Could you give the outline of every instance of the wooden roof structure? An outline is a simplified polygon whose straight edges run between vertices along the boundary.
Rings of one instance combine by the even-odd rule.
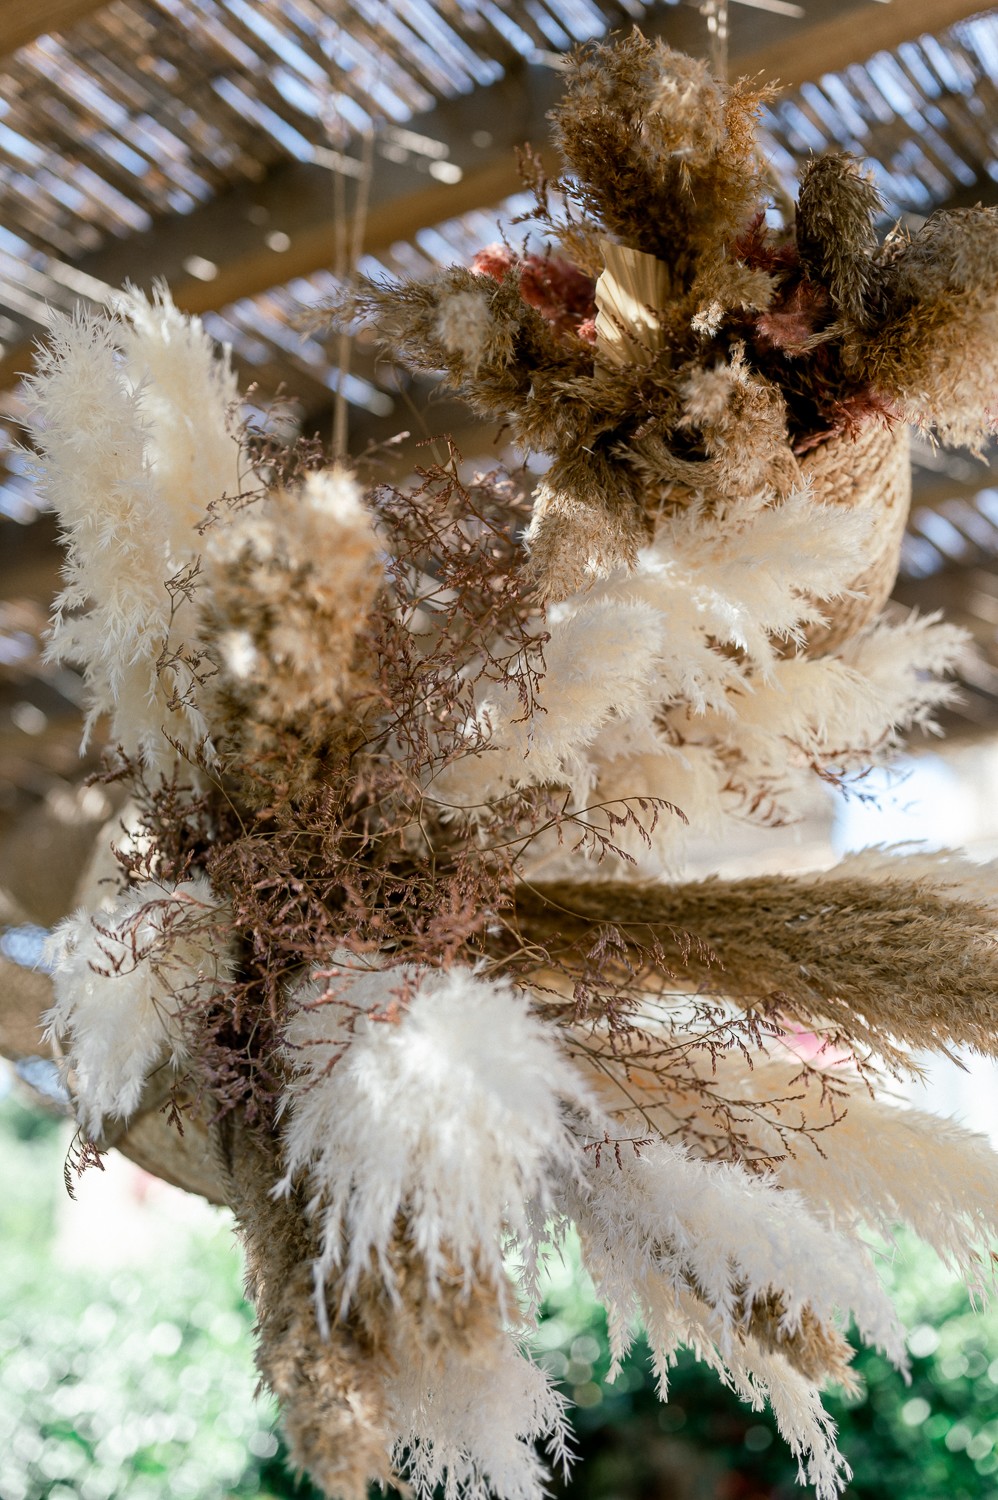
[[[369,176],[369,200],[356,248],[366,269],[414,270],[462,259],[497,237],[496,221],[522,207],[514,146],[546,143],[545,114],[560,93],[556,56],[575,43],[635,24],[685,50],[704,52],[707,30],[696,0],[89,0],[40,0],[0,7],[0,539],[4,566],[0,605],[0,816],[77,776],[77,679],[42,669],[36,641],[58,573],[51,518],[40,511],[18,440],[19,382],[50,308],[101,302],[127,279],[146,287],[163,277],[181,306],[201,314],[211,334],[231,344],[241,376],[266,398],[282,387],[296,395],[302,421],[322,427],[338,390],[349,405],[352,443],[361,447],[423,422],[428,389],[357,349],[345,373],[336,344],[297,326],[297,314],[329,292],[345,204]],[[802,156],[834,146],[869,158],[892,214],[918,222],[937,207],[998,201],[998,11],[970,0],[730,0],[730,71],[777,78],[786,88],[763,119],[768,150],[788,181]],[[982,646],[982,663],[969,687],[965,724],[998,726],[998,483],[980,461],[917,447],[916,504],[898,597],[970,622]],[[489,442],[454,405],[433,407],[434,429],[452,428],[465,451]]]

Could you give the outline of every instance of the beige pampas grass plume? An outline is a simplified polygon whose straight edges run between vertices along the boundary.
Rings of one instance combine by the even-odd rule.
[[[530,551],[530,569],[543,596],[557,601],[590,587],[595,580],[607,577],[617,569],[632,569],[647,532],[633,473],[597,448],[579,450],[554,462],[535,492],[533,517],[524,538]]]
[[[763,191],[760,160],[755,143],[755,117],[761,96],[744,84],[727,85],[711,77],[710,67],[635,31],[617,42],[580,49],[570,60],[566,97],[552,114],[557,142],[576,181],[571,186],[584,211],[625,244],[667,259],[681,285],[693,276],[698,258],[718,254],[746,223]]]
[[[872,177],[847,153],[832,153],[809,160],[802,171],[796,217],[796,240],[802,263],[816,282],[827,287],[838,314],[864,327],[868,317],[868,298],[874,278],[874,254],[877,249],[875,222],[884,205]]]
[[[205,588],[201,637],[219,672],[211,684],[218,722],[226,727],[226,742],[251,755],[267,755],[286,745],[288,733],[302,742],[301,778],[308,779],[310,757],[335,733],[338,713],[365,681],[357,643],[383,579],[377,534],[356,482],[346,469],[334,468],[309,474],[300,489],[275,491],[258,504],[222,518],[207,532],[204,562]]]
[[[319,1326],[312,1266],[318,1248],[299,1196],[275,1198],[273,1189],[279,1170],[275,1143],[262,1132],[253,1133],[238,1116],[229,1115],[216,1128],[219,1159],[228,1181],[228,1195],[246,1256],[246,1289],[257,1314],[257,1365],[264,1381],[279,1399],[291,1465],[306,1470],[332,1500],[365,1500],[371,1483],[386,1485],[393,1479],[385,1383],[389,1361],[359,1323]]]
[[[736,342],[728,358],[709,367],[696,364],[681,385],[682,411],[678,427],[698,433],[715,472],[715,484],[723,499],[743,506],[761,503],[804,483],[788,442],[786,401],[779,387],[750,368],[744,345]]]

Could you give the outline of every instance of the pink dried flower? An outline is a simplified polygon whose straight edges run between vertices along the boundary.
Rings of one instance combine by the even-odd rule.
[[[537,310],[554,327],[561,331],[578,331],[581,322],[593,318],[595,314],[595,280],[563,257],[530,253],[519,257],[503,245],[495,244],[477,252],[470,268],[477,274],[487,276],[501,283],[514,270],[520,271],[520,293],[526,303]]]

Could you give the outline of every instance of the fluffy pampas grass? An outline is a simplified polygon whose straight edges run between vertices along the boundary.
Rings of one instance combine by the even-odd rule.
[[[687,1344],[754,1408],[766,1401],[821,1500],[832,1500],[847,1473],[819,1398],[823,1381],[851,1382],[844,1319],[899,1364],[903,1341],[861,1235],[906,1221],[971,1276],[978,1247],[995,1230],[995,1160],[975,1138],[865,1092],[924,1048],[998,1047],[994,880],[947,857],[864,855],[816,876],[678,880],[684,817],[697,837],[795,819],[813,792],[889,760],[910,727],[932,730],[964,637],[938,620],[875,616],[887,596],[908,497],[902,418],[975,444],[985,432],[995,383],[995,211],[950,215],[878,244],[875,191],[851,158],[826,158],[805,170],[797,219],[771,226],[754,118],[763,95],[637,34],[575,52],[554,126],[571,175],[550,203],[540,158],[525,160],[559,253],[497,246],[424,282],[356,283],[333,310],[343,326],[366,316],[395,357],[441,376],[520,445],[550,459],[530,503],[507,476],[463,481],[457,458],[366,494],[343,466],[320,469],[319,443],[234,439],[230,366],[166,298],[125,294],[114,317],[62,319],[31,387],[40,475],[68,547],[49,651],[85,671],[89,731],[106,714],[141,831],[119,855],[120,894],[107,914],[70,917],[55,937],[52,1034],[61,1039],[84,1128],[94,1136],[149,1104],[151,1069],[206,1118],[246,1249],[263,1376],[283,1401],[291,1453],[332,1496],[364,1500],[369,1481],[408,1484],[419,1500],[542,1500],[541,1441],[564,1457],[562,1402],[524,1352],[547,1236],[576,1225],[620,1355],[642,1318],[664,1395],[676,1350]]]
[[[135,292],[121,297],[118,316],[83,313],[58,318],[28,386],[31,429],[39,455],[37,466],[41,492],[57,513],[67,549],[64,589],[57,600],[48,649],[49,659],[72,662],[84,670],[88,703],[84,739],[103,715],[109,715],[111,740],[155,771],[169,771],[177,759],[171,738],[192,755],[205,749],[209,730],[198,705],[197,657],[189,652],[184,629],[194,630],[186,590],[178,581],[196,565],[200,544],[195,527],[211,503],[239,487],[239,446],[231,431],[234,382],[226,359],[220,359],[196,322],[180,315],[164,292],[152,302]]]
[[[540,1368],[527,1358],[512,1336],[501,1334],[487,1343],[478,1342],[465,1358],[448,1355],[441,1360],[413,1359],[407,1351],[400,1351],[396,1374],[387,1383],[393,1423],[398,1434],[393,1452],[397,1469],[412,1486],[418,1500],[428,1500],[439,1489],[447,1500],[486,1500],[497,1493],[511,1500],[541,1500],[549,1491],[549,1476],[539,1450],[545,1448],[560,1467],[566,1467],[568,1440],[564,1401]]]
[[[506,1284],[501,1249],[505,1236],[529,1240],[532,1203],[549,1204],[553,1169],[570,1170],[574,1145],[564,1117],[564,1104],[583,1104],[587,1091],[550,1030],[510,986],[477,978],[469,971],[365,970],[357,960],[335,965],[297,993],[287,1036],[295,1073],[288,1095],[289,1117],[285,1128],[286,1190],[303,1171],[322,1230],[322,1269],[341,1273],[341,1304],[345,1308],[373,1257],[390,1287],[395,1279],[389,1253],[398,1215],[434,1286],[444,1272],[456,1271],[467,1286],[483,1278],[501,1288]]]
[[[107,913],[93,915],[84,908],[58,926],[50,941],[55,1003],[47,1017],[49,1032],[64,1043],[79,1120],[91,1137],[99,1138],[107,1121],[126,1120],[138,1107],[149,1070],[163,1063],[177,1064],[185,1057],[183,1011],[205,1001],[228,978],[228,962],[219,952],[213,930],[220,910],[206,879],[201,876],[170,889],[151,881],[133,888]]]
[[[848,1384],[848,1350],[835,1326],[835,1316],[851,1310],[862,1333],[899,1366],[905,1362],[903,1334],[886,1294],[879,1287],[865,1248],[824,1227],[799,1195],[733,1165],[697,1161],[665,1142],[643,1147],[640,1155],[615,1163],[611,1154],[592,1154],[584,1190],[567,1188],[561,1199],[579,1227],[585,1264],[608,1311],[615,1356],[619,1361],[633,1336],[637,1313],[648,1336],[663,1397],[668,1387],[668,1372],[679,1346],[690,1346],[752,1405],[769,1400],[781,1430],[822,1500],[838,1495],[843,1462],[833,1443],[834,1429],[820,1407],[819,1385],[828,1374]]]

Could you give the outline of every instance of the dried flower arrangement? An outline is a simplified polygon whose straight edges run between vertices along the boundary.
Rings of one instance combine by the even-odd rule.
[[[881,1096],[881,1079],[917,1067],[913,1049],[998,1048],[994,879],[953,856],[867,854],[813,877],[682,880],[683,834],[793,820],[814,776],[835,779],[883,761],[946,700],[963,637],[942,622],[882,617],[905,507],[904,424],[979,443],[996,388],[998,222],[984,209],[932,219],[915,238],[876,239],[877,194],[854,161],[832,156],[806,167],[794,224],[772,229],[753,123],[761,94],[638,35],[575,55],[554,125],[570,172],[559,211],[536,179],[559,253],[495,248],[427,283],[356,284],[337,315],[369,315],[393,355],[444,377],[551,463],[530,506],[502,473],[462,482],[456,461],[424,469],[410,488],[361,485],[309,443],[282,452],[240,427],[228,363],[164,295],[60,323],[32,381],[40,482],[62,521],[69,562],[48,649],[85,669],[91,727],[104,715],[130,809],[99,849],[83,905],[55,934],[52,1032],[63,1048],[88,1154],[163,1103],[204,1146],[216,1196],[234,1208],[258,1313],[260,1372],[282,1400],[292,1455],[329,1495],[360,1500],[370,1481],[406,1480],[416,1494],[533,1500],[567,1449],[562,1401],[528,1353],[540,1266],[575,1225],[620,1354],[643,1321],[665,1398],[676,1348],[688,1344],[755,1407],[766,1400],[820,1500],[838,1494],[848,1473],[819,1400],[822,1381],[851,1381],[842,1318],[901,1365],[905,1343],[863,1235],[904,1222],[975,1279],[998,1223],[998,1161],[983,1140]]]

